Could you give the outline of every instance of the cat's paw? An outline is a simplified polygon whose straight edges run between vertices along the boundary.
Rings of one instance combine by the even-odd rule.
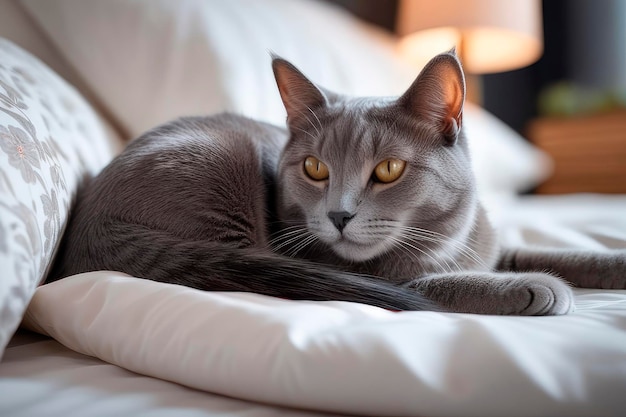
[[[540,273],[526,273],[520,275],[517,281],[513,283],[510,289],[510,295],[516,298],[516,304],[521,308],[518,314],[523,315],[564,315],[574,310],[574,296],[570,287],[563,281],[551,275]]]

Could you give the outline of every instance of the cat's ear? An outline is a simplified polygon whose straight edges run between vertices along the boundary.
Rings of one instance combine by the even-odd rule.
[[[455,144],[461,128],[463,108],[465,97],[465,80],[461,64],[454,49],[434,57],[424,68],[410,87],[398,100],[399,104],[413,115],[434,125],[441,130],[448,144]]]
[[[313,117],[313,112],[326,105],[327,101],[322,91],[318,88],[301,73],[297,68],[287,61],[273,55],[272,66],[277,85],[284,105],[287,112],[288,120],[289,124],[295,123],[310,124]]]

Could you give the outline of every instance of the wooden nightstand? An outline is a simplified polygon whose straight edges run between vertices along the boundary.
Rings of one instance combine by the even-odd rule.
[[[533,143],[552,157],[555,165],[553,175],[544,183],[538,187],[537,192],[542,194],[584,192],[613,193],[626,193],[626,109],[607,113],[569,118],[539,118],[529,124],[527,136]]]

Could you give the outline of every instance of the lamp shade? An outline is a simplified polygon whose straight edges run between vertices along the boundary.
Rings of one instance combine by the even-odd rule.
[[[465,70],[470,73],[479,74],[506,71],[523,67],[534,62],[541,56],[543,49],[542,16],[540,0],[401,0],[398,11],[397,32],[402,38],[399,45],[401,53],[417,65],[423,65],[436,54],[456,46]]]

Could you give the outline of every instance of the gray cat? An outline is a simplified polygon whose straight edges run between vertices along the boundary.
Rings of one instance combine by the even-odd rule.
[[[286,60],[274,57],[273,70],[288,117],[289,131],[231,114],[181,119],[153,129],[131,143],[125,151],[81,190],[50,281],[81,272],[96,270],[115,270],[157,281],[180,284],[203,290],[247,291],[291,299],[341,300],[365,303],[397,310],[439,310],[494,314],[549,315],[567,314],[574,307],[570,286],[554,275],[560,275],[577,285],[606,288],[626,288],[626,256],[623,251],[610,254],[499,250],[493,231],[477,198],[462,121],[465,92],[464,74],[453,50],[434,58],[400,99],[347,98],[317,87]]]

